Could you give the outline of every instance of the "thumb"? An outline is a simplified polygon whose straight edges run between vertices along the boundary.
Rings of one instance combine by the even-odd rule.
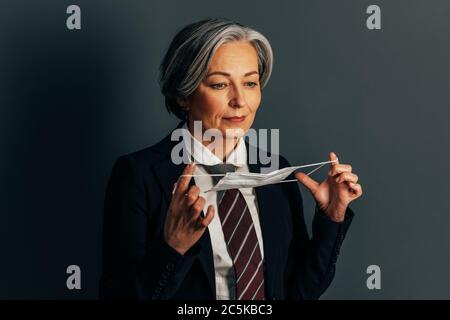
[[[316,191],[319,185],[320,184],[311,178],[306,174],[302,172],[298,172],[294,174],[296,175],[295,176],[299,182],[301,182],[306,187],[314,194]]]

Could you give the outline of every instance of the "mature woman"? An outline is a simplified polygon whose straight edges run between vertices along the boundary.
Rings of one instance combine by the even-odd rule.
[[[100,286],[100,296],[106,298],[166,299],[317,299],[329,286],[334,276],[337,256],[353,215],[348,205],[363,193],[350,165],[338,163],[336,154],[330,153],[331,166],[327,177],[321,184],[302,172],[295,173],[295,178],[310,190],[317,204],[312,230],[313,236],[309,237],[305,226],[301,195],[296,183],[273,184],[255,188],[243,188],[205,192],[215,185],[217,174],[230,171],[243,172],[260,172],[262,164],[247,161],[249,145],[245,143],[242,134],[229,132],[247,132],[251,127],[261,101],[261,90],[268,82],[272,68],[272,50],[266,38],[254,29],[224,19],[210,19],[187,25],[175,36],[161,64],[161,86],[168,110],[182,120],[178,128],[193,134],[194,121],[201,121],[202,130],[216,129],[223,134],[223,147],[211,149],[207,147],[211,142],[190,134],[185,146],[197,145],[186,149],[193,164],[175,164],[171,155],[176,142],[172,141],[170,134],[154,146],[120,157],[115,163],[106,193],[103,238],[103,271]],[[279,156],[280,167],[290,166],[288,162]]]

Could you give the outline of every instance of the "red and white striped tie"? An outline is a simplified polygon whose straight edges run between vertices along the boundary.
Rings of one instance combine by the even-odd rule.
[[[264,300],[264,280],[263,263],[255,228],[246,202],[241,192],[237,189],[232,189],[226,191],[219,205],[218,210],[226,242],[234,265],[236,278],[236,296],[237,300]]]

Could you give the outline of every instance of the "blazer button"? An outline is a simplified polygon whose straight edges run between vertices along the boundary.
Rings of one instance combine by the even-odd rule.
[[[172,271],[174,268],[174,264],[173,263],[169,263],[166,265],[166,269],[169,271]]]
[[[161,279],[158,284],[161,286],[165,286],[167,284],[167,280],[163,279]]]

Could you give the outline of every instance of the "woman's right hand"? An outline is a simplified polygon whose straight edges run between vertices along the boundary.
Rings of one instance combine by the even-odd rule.
[[[195,169],[195,164],[193,163],[186,166],[174,189],[164,225],[164,238],[167,244],[181,254],[184,255],[201,237],[214,216],[214,207],[210,205],[205,216],[201,217],[201,213],[205,203],[205,199],[199,196],[200,189],[196,186],[189,187],[190,180]]]

